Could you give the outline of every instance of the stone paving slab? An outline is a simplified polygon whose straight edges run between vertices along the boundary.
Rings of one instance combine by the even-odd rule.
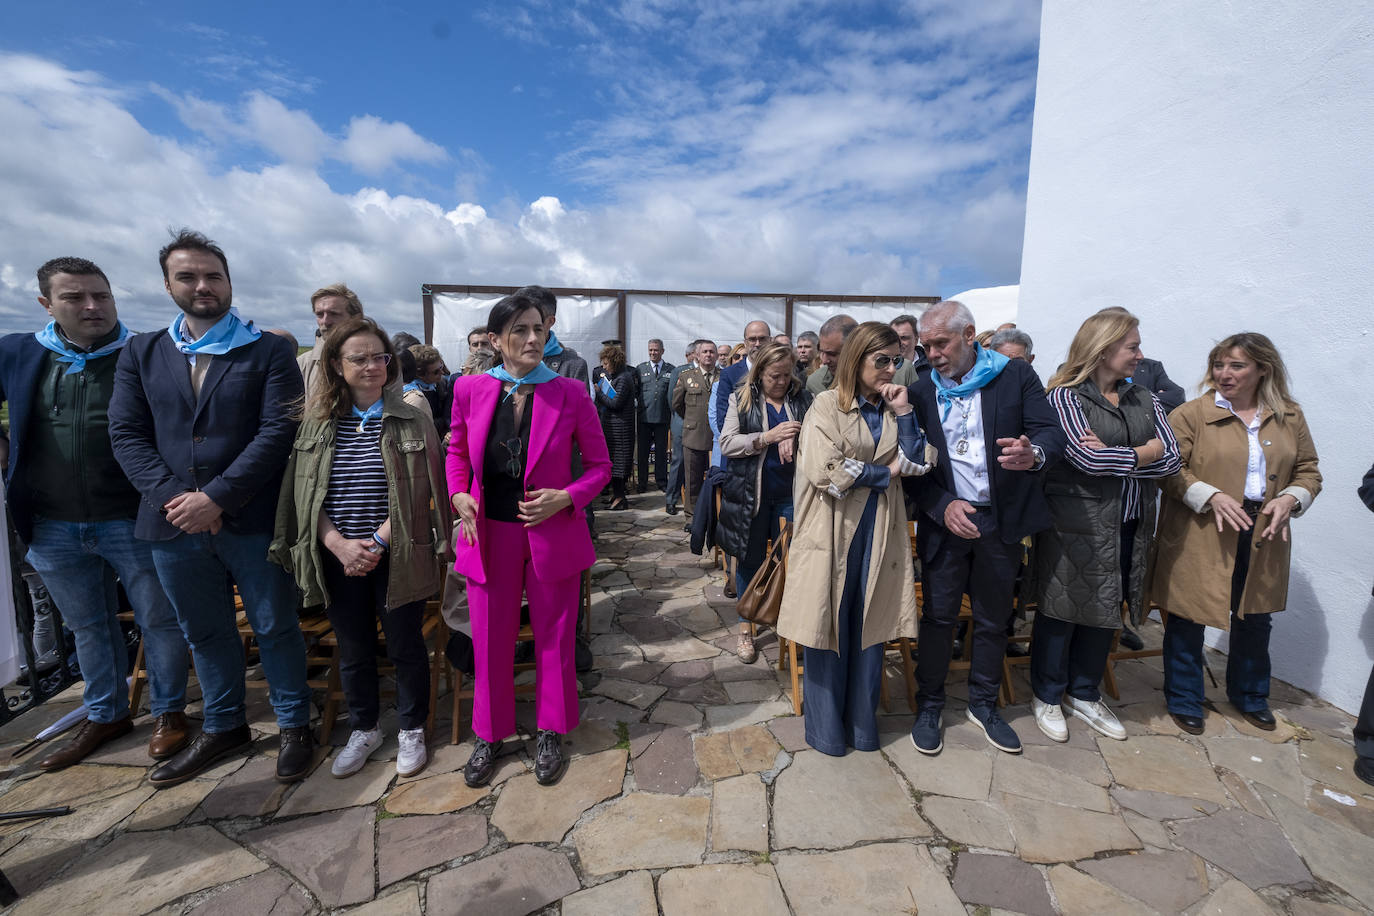
[[[479,814],[443,814],[386,818],[379,821],[377,827],[377,859],[378,887],[385,887],[397,881],[438,864],[477,852],[488,844],[487,819]]]
[[[1046,885],[1045,878],[1038,869],[1014,857],[972,853],[964,853],[959,855],[953,878],[953,890],[964,903],[1003,908],[1032,916],[1056,916]]]
[[[1188,742],[1169,736],[1128,737],[1124,742],[1105,739],[1100,744],[1101,752],[1116,782],[1122,786],[1202,799],[1224,805],[1230,801],[1203,750]]]
[[[781,854],[774,857],[775,868],[796,916],[887,916],[912,913],[916,908],[924,916],[964,916],[966,910],[953,891],[942,867],[936,864],[925,847],[906,843],[877,843],[848,850],[815,854]]]
[[[921,803],[922,813],[945,837],[967,846],[1012,852],[1017,848],[1003,807],[986,802],[932,795],[927,795]]]
[[[30,836],[14,837],[14,842],[0,856],[0,868],[21,895],[30,895],[44,885],[87,852],[88,842],[76,840],[47,839]]]
[[[636,787],[643,791],[678,795],[685,794],[699,782],[699,773],[693,753],[693,738],[685,729],[670,727],[664,729],[642,754],[635,759],[634,774]]]
[[[995,759],[994,768],[993,791],[1007,793],[1073,807],[1106,813],[1112,812],[1112,805],[1106,790],[1102,787],[1046,765],[1002,753]]]
[[[1188,911],[1189,916],[1233,916],[1233,914],[1261,914],[1274,912],[1263,899],[1241,881],[1232,880],[1225,883],[1205,901]]]
[[[1252,782],[1267,785],[1300,804],[1305,801],[1306,792],[1299,760],[1299,749],[1295,743],[1276,744],[1254,737],[1202,739],[1213,767],[1224,767]]]
[[[420,903],[420,890],[418,886],[410,886],[384,896],[379,896],[376,900],[348,910],[349,916],[414,916],[423,912]]]
[[[303,916],[316,909],[307,894],[296,885],[289,875],[275,868],[270,868],[252,876],[224,887],[208,898],[197,903],[191,910],[196,916],[245,916],[249,914],[267,914],[271,916]],[[182,907],[175,907],[173,911],[181,913]]]
[[[388,761],[368,761],[362,769],[350,776],[341,778],[333,777],[329,766],[318,766],[313,773],[297,786],[277,812],[276,817],[282,818],[371,804],[380,799],[396,776],[395,765]]]
[[[196,809],[215,787],[215,783],[209,780],[195,779],[179,785],[156,791],[142,804],[124,824],[125,829],[131,831],[165,829],[181,823]]]
[[[267,868],[266,864],[209,826],[200,826],[169,833],[146,833],[129,836],[90,855],[57,880],[21,900],[14,906],[14,916],[51,916],[55,914],[110,914],[115,899],[123,912],[142,913],[199,890],[234,881]]]
[[[326,906],[334,907],[364,902],[372,898],[375,890],[373,869],[375,809],[369,806],[311,815],[259,828],[243,835],[242,841],[258,850],[300,881]]]
[[[269,815],[276,811],[291,786],[278,783],[275,778],[276,766],[275,759],[255,755],[217,785],[202,802],[201,808],[207,816],[213,819],[241,816],[258,817]]]
[[[753,916],[789,916],[790,912],[772,865],[707,865],[698,867],[669,870],[659,878],[658,891],[663,916],[711,916],[722,913],[747,913]]]
[[[1163,913],[1180,912],[1204,897],[1209,889],[1205,863],[1195,855],[1183,852],[1163,852],[1159,853],[1118,856],[1081,862],[1077,867],[1106,885],[1134,898]]]
[[[1175,822],[1169,827],[1178,844],[1194,852],[1254,889],[1280,884],[1298,884],[1310,880],[1311,875],[1281,829],[1272,822],[1238,809],[1228,809],[1207,817]]]
[[[989,795],[994,763],[984,740],[982,748],[976,749],[947,745],[937,757],[929,757],[916,750],[907,732],[883,736],[881,747],[883,752],[900,770],[914,788],[919,792],[984,801]]]
[[[700,727],[705,719],[702,712],[696,705],[668,700],[663,700],[656,704],[650,715],[650,722],[663,724],[688,729],[695,729]]]
[[[848,847],[861,842],[932,835],[931,830],[915,810],[911,796],[879,752],[852,752],[841,759],[810,750],[797,753],[791,765],[779,774],[774,787],[773,816],[774,847],[780,849],[832,849]],[[838,787],[864,785],[863,792],[842,792]]]
[[[622,877],[573,894],[564,898],[561,903],[561,916],[659,916],[653,880],[648,871],[634,871]]]
[[[574,760],[560,781],[552,786],[538,786],[533,773],[516,776],[503,786],[492,815],[492,824],[503,832],[511,843],[559,843],[584,812],[603,800],[620,794],[624,782],[628,751],[613,749]]]
[[[718,781],[713,785],[711,828],[711,851],[741,850],[765,853],[769,850],[769,810],[766,787],[756,774],[751,773]]]
[[[703,797],[681,797],[634,793],[620,798],[573,830],[572,839],[584,870],[590,875],[601,875],[636,869],[672,867],[699,863],[706,847],[710,800]]]
[[[387,813],[402,815],[437,814],[452,812],[468,807],[485,798],[491,787],[468,788],[460,771],[435,776],[402,785],[393,790],[384,803]]]
[[[1058,905],[1058,912],[1064,916],[1100,916],[1106,912],[1117,916],[1152,916],[1158,911],[1067,865],[1061,864],[1050,868],[1048,874]]]
[[[1027,862],[1046,863],[1074,861],[1110,851],[1138,849],[1142,845],[1118,815],[1100,813],[1004,794],[1002,801],[1016,841],[1018,855]]]
[[[493,855],[439,874],[429,879],[426,890],[427,913],[431,916],[445,916],[478,912],[486,916],[524,916],[580,889],[579,881],[566,857],[556,852],[532,846],[514,846]],[[474,901],[481,901],[480,907],[473,908]]]
[[[1374,839],[1337,824],[1309,811],[1271,789],[1261,788],[1261,796],[1275,814],[1287,838],[1317,876],[1340,887],[1357,900],[1369,905],[1374,903]]]

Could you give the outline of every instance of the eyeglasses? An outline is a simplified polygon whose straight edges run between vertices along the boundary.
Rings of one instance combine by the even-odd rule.
[[[522,454],[522,441],[519,437],[505,440],[500,443],[507,452],[509,456],[506,463],[506,472],[508,476],[517,479],[523,479],[523,466],[520,459]]]
[[[880,371],[886,370],[890,366],[895,370],[901,368],[905,361],[902,356],[890,357],[884,354],[879,354],[873,357],[872,362],[873,367]]]
[[[343,357],[344,361],[348,362],[357,369],[362,369],[374,364],[384,367],[388,365],[392,358],[391,354],[385,353],[363,356],[351,356]]]

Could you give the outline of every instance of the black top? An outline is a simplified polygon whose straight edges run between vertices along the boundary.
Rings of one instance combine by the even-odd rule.
[[[503,395],[496,408],[487,438],[483,469],[483,494],[486,506],[486,517],[490,520],[519,523],[517,502],[524,500],[524,480],[529,446],[531,423],[534,401],[532,397],[526,399],[525,408],[517,428],[513,398]]]

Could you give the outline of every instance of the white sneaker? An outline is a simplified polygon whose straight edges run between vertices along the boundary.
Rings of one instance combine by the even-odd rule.
[[[1125,740],[1127,736],[1126,731],[1118,719],[1101,701],[1093,702],[1077,699],[1071,696],[1065,696],[1065,703],[1073,715],[1085,721],[1094,729],[1103,735],[1116,740]]]
[[[403,729],[398,732],[399,748],[396,764],[397,772],[400,777],[411,777],[423,770],[427,763],[427,752],[425,731],[422,727],[413,729]]]
[[[339,778],[350,776],[362,768],[371,754],[383,744],[383,734],[379,727],[371,730],[355,730],[351,733],[347,743],[337,754],[331,768],[332,775]]]
[[[1066,742],[1069,737],[1067,726],[1062,713],[1061,707],[1057,704],[1048,704],[1033,696],[1032,707],[1036,724],[1043,733],[1052,740],[1061,743]]]

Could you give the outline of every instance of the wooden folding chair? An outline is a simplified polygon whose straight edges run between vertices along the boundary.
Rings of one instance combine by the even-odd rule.
[[[1120,650],[1119,645],[1121,630],[1117,630],[1113,637],[1104,672],[1103,683],[1104,690],[1116,701],[1120,701],[1120,694],[1114,671],[1115,661],[1162,656],[1163,652],[1162,647],[1158,649]],[[1167,625],[1168,612],[1153,604],[1151,610],[1158,611],[1162,624]]]

